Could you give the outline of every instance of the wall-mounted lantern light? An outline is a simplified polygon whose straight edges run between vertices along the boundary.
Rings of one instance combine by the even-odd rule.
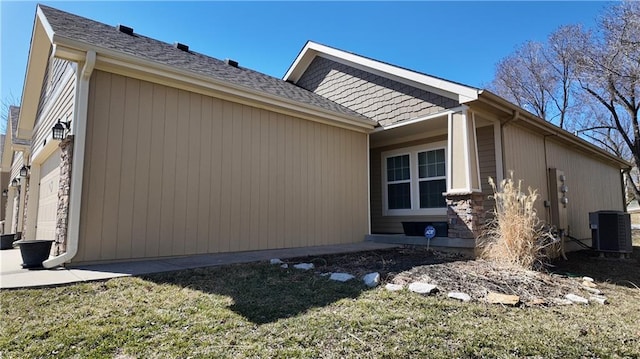
[[[2,191],[2,197],[7,197],[8,195],[8,190],[6,189]]]
[[[10,185],[13,187],[18,187],[20,182],[19,181],[17,178],[17,177],[12,180]]]
[[[71,120],[64,122],[59,119],[58,120],[58,121],[54,126],[52,129],[52,138],[55,140],[62,140],[66,137],[66,133],[70,130]]]
[[[19,173],[20,177],[26,178],[29,174],[30,166],[23,165],[23,167],[21,168]]]

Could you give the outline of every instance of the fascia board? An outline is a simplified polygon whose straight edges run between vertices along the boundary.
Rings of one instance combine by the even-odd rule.
[[[343,64],[415,87],[447,97],[457,101],[460,103],[465,103],[477,99],[479,90],[405,69],[326,46],[312,42],[308,42],[285,75],[284,80],[289,81],[294,83],[298,81],[315,56],[323,57]]]
[[[299,115],[305,115],[329,120],[328,124],[342,124],[352,129],[357,129],[361,131],[371,131],[377,123],[372,120],[346,115],[340,116],[330,111],[279,97],[248,88],[207,77],[204,81],[202,75],[178,68],[139,58],[135,56],[91,45],[75,40],[54,35],[55,44],[65,49],[61,54],[67,53],[72,54],[78,51],[95,51],[98,55],[96,62],[96,70],[109,70],[126,69],[140,73],[144,73],[158,79],[165,79],[164,84],[173,85],[178,82],[210,90],[220,94],[228,94],[237,99],[242,98],[263,103],[268,108],[278,107]]]
[[[49,57],[49,51],[52,44],[53,34],[51,27],[38,6],[36,13],[33,29],[22,95],[21,109],[16,132],[16,137],[27,140],[31,139],[33,127],[35,123],[35,119],[40,96],[39,96],[44,78]]]

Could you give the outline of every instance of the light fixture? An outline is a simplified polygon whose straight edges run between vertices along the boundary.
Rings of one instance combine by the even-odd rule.
[[[23,167],[21,168],[19,173],[20,177],[26,178],[28,176],[30,168],[30,166],[23,165]]]
[[[2,191],[2,197],[7,197],[8,195],[8,190],[6,189]]]
[[[59,119],[58,120],[58,121],[54,126],[52,129],[52,138],[55,140],[62,140],[65,138],[66,132],[70,131],[71,120],[64,122]]]
[[[11,186],[14,187],[18,187],[19,185],[19,180],[16,178],[18,177],[14,178],[11,182]]]

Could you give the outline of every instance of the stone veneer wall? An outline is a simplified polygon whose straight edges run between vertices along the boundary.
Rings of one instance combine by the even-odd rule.
[[[60,144],[61,151],[60,172],[58,195],[58,204],[56,221],[55,246],[55,255],[60,255],[66,251],[68,222],[69,204],[72,158],[74,138],[74,135],[68,135]]]
[[[13,210],[13,221],[11,224],[11,232],[9,233],[14,233],[18,232],[18,220],[19,212],[20,198],[20,193],[19,186],[15,191],[14,203]]]
[[[473,192],[475,193],[453,194],[446,194],[447,213],[449,225],[448,234],[449,238],[455,238],[474,239],[481,236],[485,219],[485,209],[483,203],[484,197],[482,193]]]
[[[27,208],[28,208],[27,204],[29,199],[30,179],[28,176],[25,180],[25,184],[24,188],[25,192],[25,196],[23,206],[24,206],[23,213],[23,218],[22,227],[19,232],[26,233],[27,215],[28,213]]]

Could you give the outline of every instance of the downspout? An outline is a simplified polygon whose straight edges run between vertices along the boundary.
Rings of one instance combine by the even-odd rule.
[[[87,119],[89,94],[89,84],[96,60],[96,55],[95,51],[88,51],[86,55],[85,63],[78,77],[76,95],[77,103],[72,124],[74,137],[74,143],[72,163],[68,219],[67,226],[67,241],[66,252],[58,256],[49,259],[43,262],[44,268],[52,268],[63,264],[71,260],[77,254],[78,248],[80,224],[80,206],[81,202],[85,152]]]
[[[620,179],[622,194],[622,211],[626,213],[628,209],[627,207],[626,188],[624,178],[625,174],[631,170],[632,169],[628,168],[626,169],[622,169],[620,172]]]
[[[500,123],[500,137],[502,149],[501,153],[502,157],[502,163],[503,171],[502,178],[507,178],[506,170],[506,164],[505,159],[506,161],[504,146],[505,143],[504,138],[504,130],[503,130],[506,125],[513,121],[516,121],[519,115],[519,111],[517,110],[513,110],[513,113],[511,118],[507,119],[504,123]]]

